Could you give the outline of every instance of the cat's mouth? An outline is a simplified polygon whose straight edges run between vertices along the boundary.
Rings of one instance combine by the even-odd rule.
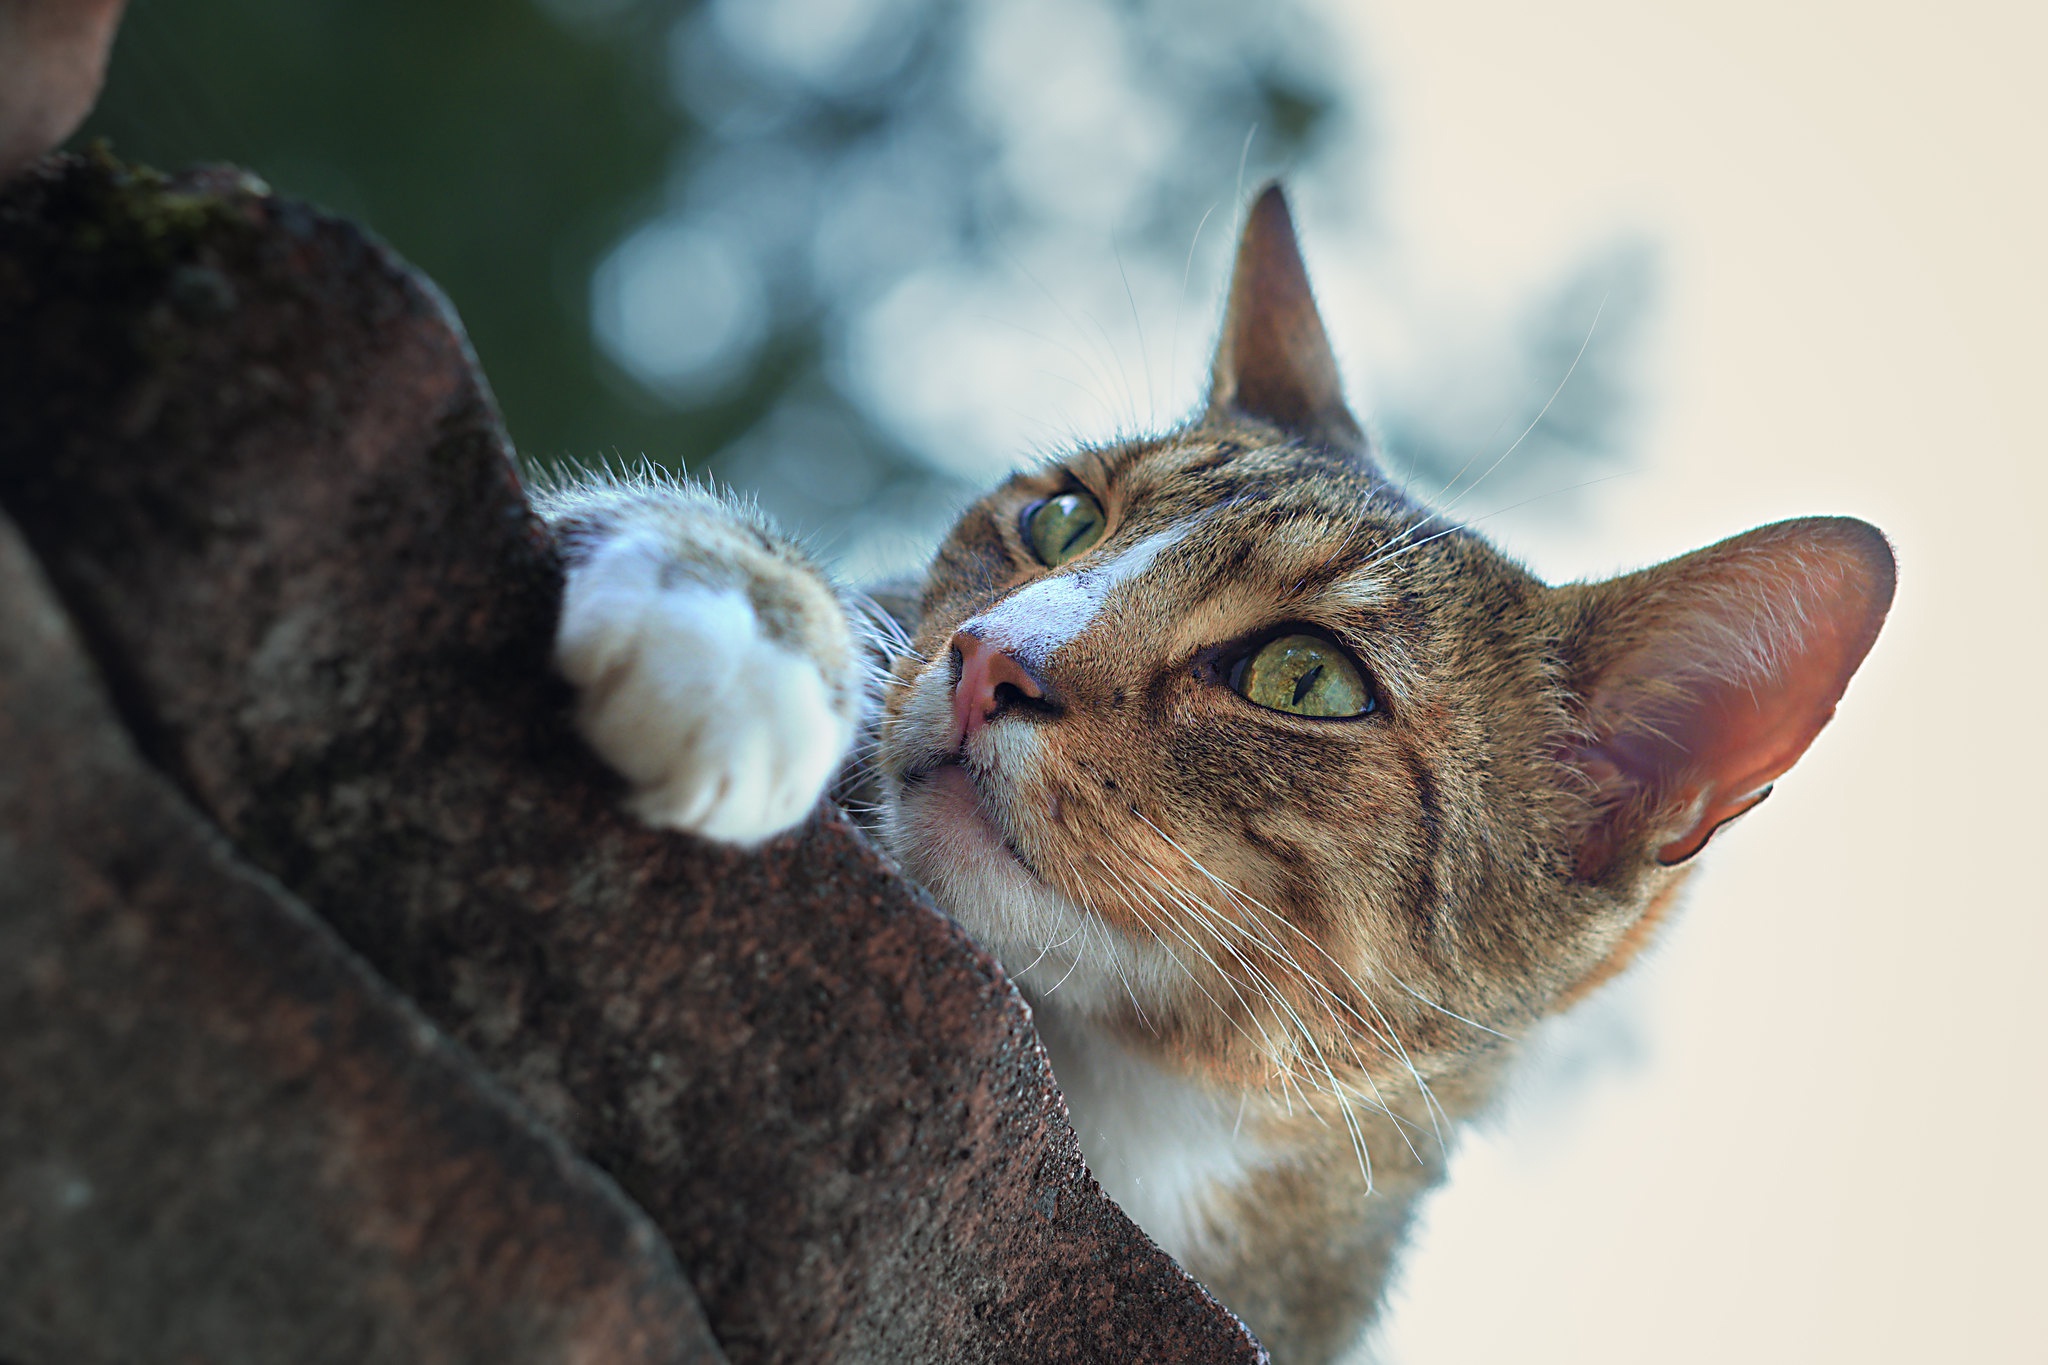
[[[959,835],[972,841],[990,843],[1040,884],[1051,886],[1006,833],[982,791],[978,778],[967,764],[955,757],[910,769],[901,779],[907,796],[915,790],[927,816],[942,820]]]

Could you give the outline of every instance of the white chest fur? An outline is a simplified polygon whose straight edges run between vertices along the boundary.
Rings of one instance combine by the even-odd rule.
[[[1252,1138],[1253,1116],[1246,1114],[1240,1098],[1162,1069],[1072,1016],[1055,998],[1033,1000],[1036,1021],[1088,1165],[1105,1190],[1159,1245],[1184,1263],[1214,1242],[1217,1196],[1243,1180],[1269,1158]]]

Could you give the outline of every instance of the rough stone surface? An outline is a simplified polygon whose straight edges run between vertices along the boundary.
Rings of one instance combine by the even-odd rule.
[[[266,1365],[270,1362],[676,1365],[722,1359],[666,1241],[614,1186],[474,1073],[474,1064],[341,945],[331,930],[244,864],[132,749],[24,545],[0,517],[0,1357],[26,1365],[91,1365],[150,1360]]]
[[[992,961],[830,812],[751,856],[638,827],[618,813],[615,781],[574,741],[547,657],[560,585],[553,551],[525,505],[494,410],[457,325],[433,291],[361,231],[213,171],[163,185],[110,164],[60,160],[25,175],[0,200],[0,496],[41,558],[145,751],[254,862],[281,881],[641,1204],[670,1239],[731,1361],[1257,1361],[1263,1354],[1240,1326],[1104,1197],[1086,1170],[1021,1002]]]

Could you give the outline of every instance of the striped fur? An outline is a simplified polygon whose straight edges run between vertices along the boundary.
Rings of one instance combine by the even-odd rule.
[[[1343,401],[1278,190],[1267,191],[1247,224],[1207,412],[1170,435],[1089,448],[1011,479],[970,507],[938,550],[919,593],[892,596],[907,633],[883,685],[869,773],[879,831],[906,869],[997,954],[1031,1001],[1091,1166],[1160,1241],[1238,1310],[1282,1363],[1332,1360],[1369,1324],[1417,1200],[1440,1176],[1454,1127],[1489,1102],[1522,1034],[1628,963],[1664,919],[1700,845],[1787,769],[1826,720],[1877,631],[1891,596],[1891,554],[1874,529],[1838,518],[1783,523],[1613,582],[1551,587],[1386,479]],[[1339,721],[1257,707],[1230,686],[1232,659],[1282,629],[1323,635],[1355,659],[1379,701],[1369,713]],[[804,604],[768,635],[824,642],[809,655],[834,699],[853,686],[823,578],[803,562],[720,531],[676,548],[687,568],[708,544],[741,546],[757,575],[811,580],[754,598]],[[1100,542],[1054,569],[1032,554],[1022,519],[1040,499],[1087,491],[1108,517]],[[987,723],[962,731],[956,720],[963,631],[1009,655],[1044,695],[1003,694]],[[564,528],[611,524],[574,499]],[[728,583],[731,553],[686,577]]]

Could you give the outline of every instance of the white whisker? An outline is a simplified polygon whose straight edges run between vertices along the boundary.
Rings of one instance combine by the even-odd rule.
[[[1389,1054],[1398,1060],[1416,1086],[1428,1114],[1440,1150],[1444,1150],[1443,1124],[1447,1121],[1426,1080],[1401,1041],[1397,1031],[1372,996],[1313,936],[1210,870],[1188,850],[1140,812],[1133,812],[1198,872],[1241,905],[1258,911],[1288,928],[1316,949],[1352,988],[1379,1022],[1377,1028],[1370,1024],[1355,1009],[1295,963],[1296,972],[1313,991],[1320,987],[1324,993],[1344,1004],[1346,1009]],[[1383,1102],[1379,1108],[1394,1118]],[[1369,1078],[1371,1069],[1361,1068]],[[1284,961],[1292,957],[1282,952]],[[1398,1131],[1406,1132],[1397,1121]]]
[[[1293,1022],[1295,1032],[1314,1057],[1323,1079],[1316,1084],[1335,1101],[1355,1150],[1368,1191],[1372,1188],[1371,1159],[1362,1129],[1352,1108],[1364,1098],[1353,1095],[1340,1079],[1313,1032],[1273,982],[1232,945],[1207,907],[1183,893],[1146,861],[1145,866],[1160,878],[1159,888],[1204,925],[1260,989],[1261,995]],[[1338,1034],[1353,1051],[1353,1060],[1374,1090],[1376,1099],[1367,1106],[1393,1120],[1398,1135],[1418,1162],[1422,1160],[1406,1133],[1404,1122],[1377,1095],[1377,1084],[1357,1056],[1355,1045],[1326,999],[1321,1001]],[[1318,984],[1283,949],[1283,958],[1299,978],[1314,985]],[[1320,1121],[1328,1123],[1319,1109],[1310,1105],[1310,1112]]]
[[[1184,265],[1182,286],[1176,299],[1169,357],[1170,374],[1176,375],[1180,373],[1178,362],[1178,343],[1189,284],[1191,279],[1192,260],[1198,246],[1203,229],[1218,205],[1212,202],[1200,219],[1192,237]]]
[[[1512,444],[1470,485],[1444,509],[1447,513],[1478,487],[1514,453],[1541,422],[1570,381],[1592,340],[1609,296],[1604,294],[1585,335],[1566,371],[1543,406]]]

